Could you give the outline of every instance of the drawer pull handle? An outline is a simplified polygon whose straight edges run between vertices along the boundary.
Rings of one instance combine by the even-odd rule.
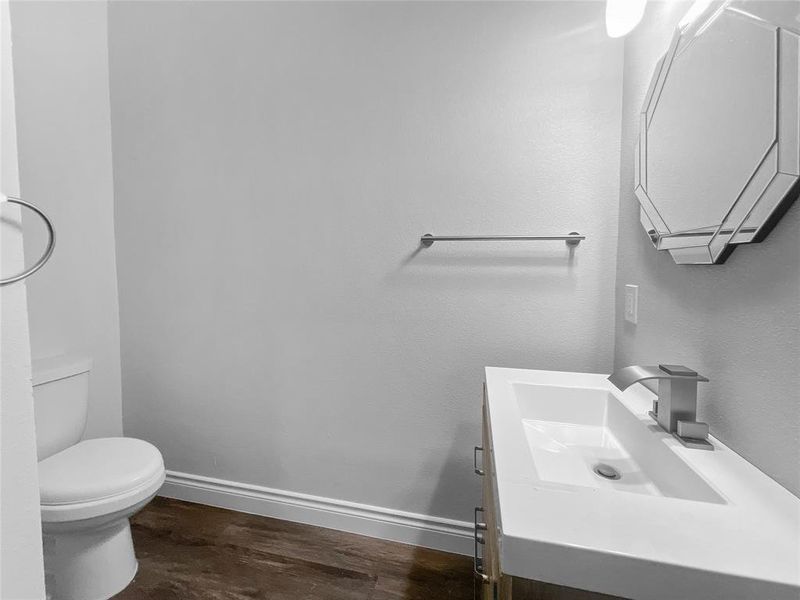
[[[487,529],[487,525],[484,521],[479,521],[478,516],[480,512],[482,517],[484,509],[481,507],[476,507],[474,513],[474,533],[475,541],[481,544],[485,544],[485,539],[481,532],[486,531]]]
[[[485,476],[485,471],[478,466],[477,454],[479,451],[482,453],[484,449],[479,446],[475,446],[473,453],[473,461],[474,471],[477,475],[481,476]]]
[[[483,544],[482,536],[479,536],[479,531],[486,530],[486,523],[478,521],[478,513],[483,513],[483,507],[475,507],[474,512],[474,523],[475,527],[474,538],[474,543],[473,568],[474,574],[483,584],[490,583],[490,578],[484,573],[483,557],[478,557],[478,547],[479,543]]]

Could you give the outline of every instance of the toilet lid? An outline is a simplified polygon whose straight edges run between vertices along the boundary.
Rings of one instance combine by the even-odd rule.
[[[129,492],[161,476],[164,471],[162,456],[155,446],[142,440],[121,437],[93,439],[80,442],[41,461],[38,468],[41,500],[41,505],[70,504],[97,500]]]

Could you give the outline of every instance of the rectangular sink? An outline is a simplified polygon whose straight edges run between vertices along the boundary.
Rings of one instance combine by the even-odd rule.
[[[486,368],[486,407],[493,493],[495,500],[501,571],[509,575],[640,600],[798,600],[800,592],[800,500],[711,435],[713,450],[689,449],[658,426],[648,413],[656,396],[639,384],[620,392],[601,374]]]
[[[658,427],[654,423],[647,427],[638,419],[607,389],[552,386],[528,383],[513,383],[512,387],[533,463],[534,475],[544,482],[658,496],[666,496],[706,502],[724,503],[724,499],[657,437],[652,436],[651,427]]]

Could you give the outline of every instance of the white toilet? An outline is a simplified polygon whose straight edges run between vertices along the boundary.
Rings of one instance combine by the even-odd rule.
[[[54,600],[105,600],[124,589],[136,574],[137,566],[128,519],[153,498],[165,479],[165,471],[161,454],[154,446],[142,440],[121,437],[81,440],[87,420],[90,359],[73,356],[61,356],[34,361],[33,376],[46,585],[48,597]]]

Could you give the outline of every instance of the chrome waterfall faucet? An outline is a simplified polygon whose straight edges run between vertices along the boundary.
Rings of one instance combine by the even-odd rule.
[[[623,391],[632,385],[647,380],[658,380],[658,399],[653,402],[653,410],[648,413],[663,429],[672,434],[686,446],[695,448],[714,449],[708,441],[708,425],[696,421],[697,405],[697,383],[708,382],[709,379],[682,365],[667,365],[661,364],[656,366],[630,366],[619,369],[607,378],[614,386]]]

